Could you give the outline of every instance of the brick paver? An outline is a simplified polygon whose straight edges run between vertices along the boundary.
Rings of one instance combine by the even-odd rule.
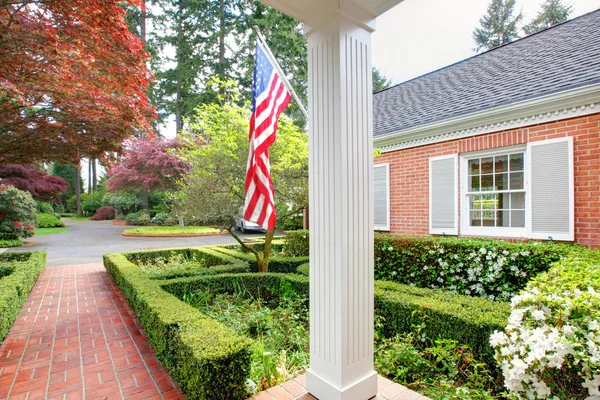
[[[306,391],[306,379],[305,375],[301,375],[287,382],[259,393],[248,400],[318,400]],[[428,398],[403,386],[393,382],[388,379],[378,376],[378,394],[370,400],[429,400]]]
[[[38,280],[19,316],[0,348],[0,398],[19,399],[185,399],[183,395],[168,375],[167,370],[160,365],[142,329],[136,321],[132,309],[101,264],[46,268]]]

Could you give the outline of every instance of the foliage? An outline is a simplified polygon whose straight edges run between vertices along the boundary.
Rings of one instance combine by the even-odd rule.
[[[309,230],[298,230],[300,231],[287,232],[284,238],[284,253],[289,256],[294,257],[305,256],[309,256]]]
[[[249,340],[236,335],[232,331],[216,321],[205,316],[195,309],[163,290],[157,281],[150,279],[140,268],[129,261],[122,254],[106,254],[104,258],[104,265],[115,281],[134,310],[137,318],[155,349],[158,358],[189,399],[213,399],[222,400],[246,398],[246,381],[250,371],[251,353]]]
[[[570,14],[573,10],[573,6],[571,4],[565,3],[561,0],[545,0],[541,5],[541,9],[533,20],[528,24],[523,27],[523,29],[527,35],[531,35],[540,31],[551,27],[561,23],[567,21]]]
[[[101,192],[92,192],[94,193],[83,195],[81,196],[82,206],[83,210],[90,214],[94,214],[97,210],[103,206],[103,199],[105,195]]]
[[[0,342],[4,339],[18,315],[38,277],[46,265],[46,252],[40,251],[33,252],[20,252],[4,253],[0,254],[0,268],[6,271],[10,270],[10,273],[0,279]]]
[[[122,140],[136,133],[150,133],[155,110],[148,104],[146,91],[151,75],[145,66],[149,56],[143,49],[141,41],[128,31],[125,21],[125,12],[121,4],[139,5],[139,0],[92,0],[74,3],[70,0],[4,2],[0,12],[0,128],[0,163],[28,163],[39,161],[77,162],[84,155],[99,156],[105,151],[120,151]]]
[[[571,247],[557,244],[527,243],[512,243],[489,239],[475,239],[412,237],[379,234],[375,240],[375,278],[429,288],[440,288],[467,295],[479,296],[495,300],[508,301],[524,287],[530,279],[540,273],[548,270],[553,262],[559,260]]]
[[[131,211],[142,204],[136,192],[131,190],[124,190],[116,192],[110,192],[105,194],[102,201],[104,205],[110,206],[116,209],[120,214]]]
[[[165,213],[158,213],[152,218],[151,222],[154,224],[161,226],[174,226],[178,223],[177,219],[173,216],[169,214]]]
[[[66,225],[55,216],[56,215],[50,214],[41,213],[37,215],[38,223],[38,227],[40,228],[44,228],[63,227]]]
[[[66,192],[70,186],[61,178],[56,176],[48,176],[45,171],[39,169],[34,166],[28,166],[17,164],[5,164],[0,166],[0,178],[3,185],[12,185],[19,189],[30,192],[34,199],[48,201],[56,201],[60,199],[60,194]]]
[[[18,247],[24,244],[23,243],[20,239],[0,239],[0,248],[7,248]]]
[[[109,191],[113,192],[121,190],[138,189],[154,190],[159,189],[164,191],[172,188],[175,184],[188,170],[187,164],[175,156],[172,151],[182,146],[177,140],[160,140],[147,137],[143,137],[128,142],[123,156],[116,165],[111,168],[107,174]]]
[[[115,219],[116,213],[116,209],[111,206],[101,206],[90,219],[91,220],[97,221],[106,220],[111,220]]]
[[[50,172],[51,176],[56,176],[61,178],[70,186],[65,192],[60,194],[60,199],[62,203],[66,205],[67,201],[72,197],[75,196],[76,174],[79,173],[73,165],[56,163],[53,163]],[[84,192],[83,181],[80,175],[79,179],[80,193]]]
[[[183,228],[176,226],[157,226],[153,227],[130,229],[124,231],[125,234],[131,235],[154,236],[167,236],[190,235],[213,235],[221,233],[221,230],[215,228],[204,226],[187,226]]]
[[[372,74],[373,93],[381,91],[391,86],[392,82],[389,78],[382,73],[377,67],[373,67]]]
[[[143,211],[139,211],[141,212],[132,213],[128,214],[125,219],[130,225],[146,226],[146,225],[150,224],[151,220],[149,215],[145,212]]]
[[[486,13],[479,19],[480,27],[475,28],[473,35],[477,51],[487,51],[509,43],[519,38],[518,32],[519,26],[518,26],[522,19],[522,13],[515,14],[515,9],[516,0],[491,0],[488,6]]]
[[[308,257],[288,257],[284,256],[282,257],[275,257],[269,260],[269,271],[273,272],[290,273],[295,273],[298,266],[308,262]],[[218,251],[228,255],[248,262],[251,272],[261,272],[258,263],[254,254],[247,250],[243,251],[241,247],[237,246],[230,246],[230,248],[224,246],[214,248]],[[259,248],[255,248],[256,251],[263,251],[262,246]]]
[[[589,251],[571,255],[565,259],[556,263],[550,271],[535,278],[520,295],[513,298],[510,318],[504,332],[495,332],[490,339],[491,345],[496,348],[496,360],[501,365],[506,387],[515,398],[590,399],[600,397],[600,293],[600,251]]]
[[[37,214],[36,205],[30,193],[18,189],[13,186],[9,186],[0,184],[0,239],[12,239],[27,238],[33,236],[35,225],[37,221],[36,216]]]
[[[494,385],[486,364],[477,360],[468,347],[459,345],[456,341],[443,339],[432,340],[419,334],[418,327],[416,333],[403,333],[391,338],[376,337],[375,360],[375,370],[381,375],[431,398],[482,400],[490,400],[494,398],[490,392]]]
[[[48,202],[41,201],[37,200],[39,201],[36,201],[36,207],[38,212],[43,213],[50,214],[54,214],[54,210],[51,204],[47,203]]]

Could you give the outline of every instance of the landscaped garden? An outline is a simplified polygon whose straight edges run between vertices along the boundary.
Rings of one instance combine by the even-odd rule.
[[[376,234],[375,293],[375,366],[378,373],[434,399],[449,398],[479,399],[504,398],[511,394],[544,393],[548,390],[562,398],[584,398],[595,377],[589,373],[599,368],[592,348],[580,338],[587,337],[596,341],[594,320],[598,319],[600,299],[588,287],[600,290],[600,256],[598,252],[575,246],[558,244],[511,243],[489,240],[402,237]],[[291,378],[307,369],[309,360],[309,303],[308,232],[301,231],[273,241],[270,273],[258,273],[255,255],[239,246],[221,246],[105,255],[105,265],[125,294],[157,350],[159,359],[167,366],[180,386],[190,398],[242,398]],[[561,336],[562,350],[549,345],[554,337]],[[251,244],[255,250],[263,250],[264,243]],[[557,299],[572,299],[561,304]]]

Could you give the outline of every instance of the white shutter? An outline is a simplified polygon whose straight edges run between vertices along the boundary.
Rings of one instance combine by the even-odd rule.
[[[458,155],[452,155],[446,156],[430,158],[429,163],[429,206],[430,210],[429,214],[430,234],[458,235]]]
[[[573,168],[573,141],[571,137],[528,143],[527,169],[529,173],[528,186],[528,226],[530,238],[574,241],[574,191]]]
[[[389,164],[379,164],[374,166],[374,229],[377,230],[390,231],[390,195],[389,172]]]

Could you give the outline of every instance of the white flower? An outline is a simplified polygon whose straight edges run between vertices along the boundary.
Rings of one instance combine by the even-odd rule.
[[[532,317],[536,320],[543,320],[545,319],[545,315],[543,311],[541,310],[535,310],[531,312]]]
[[[507,338],[505,334],[502,332],[496,331],[491,335],[490,340],[490,345],[495,348],[499,345],[503,345],[506,344],[506,340]]]
[[[393,247],[391,246],[389,246],[388,249],[388,251],[393,251]]]

